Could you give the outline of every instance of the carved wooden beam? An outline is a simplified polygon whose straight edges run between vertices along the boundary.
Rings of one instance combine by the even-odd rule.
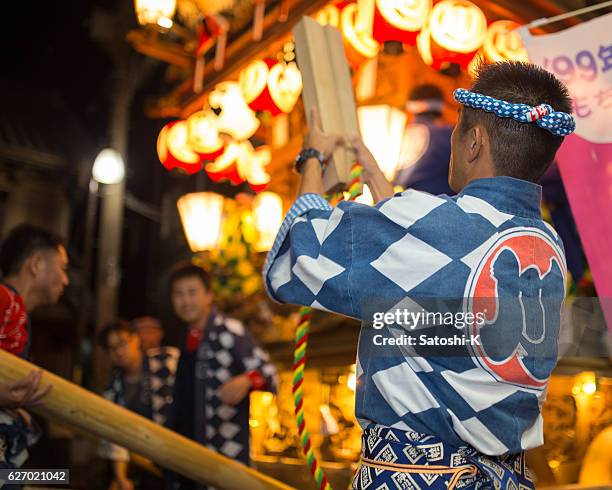
[[[183,45],[162,40],[153,32],[140,29],[129,31],[127,35],[127,40],[131,43],[135,50],[144,55],[184,68],[192,69],[195,62],[193,54],[189,53],[184,49]]]

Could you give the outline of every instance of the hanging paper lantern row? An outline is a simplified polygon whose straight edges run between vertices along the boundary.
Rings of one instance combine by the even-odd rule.
[[[428,24],[422,29],[417,38],[417,46],[420,54],[425,63],[436,69],[440,69],[450,63],[455,63],[466,69],[475,56],[478,50],[484,43],[487,32],[487,26],[486,19],[481,9],[468,0],[442,0],[433,7],[430,15]]]
[[[432,0],[360,0],[356,2],[342,2],[325,6],[314,16],[319,23],[341,28],[351,47],[358,51],[363,57],[372,58],[378,52],[381,43],[388,41],[397,41],[415,46],[417,34],[427,21],[432,5]]]
[[[240,142],[231,141],[215,153],[199,154],[189,146],[188,133],[188,121],[181,120],[172,122],[163,127],[159,135],[157,145],[158,156],[164,167],[170,170],[177,169],[191,176],[201,170],[203,162],[210,161],[204,167],[209,177],[216,182],[227,180],[236,186],[244,182],[248,182],[252,189],[257,192],[264,190],[270,182],[270,175],[265,171],[265,167],[270,163],[272,155],[271,150],[268,146],[262,146],[255,149],[248,140]]]
[[[432,0],[359,0],[339,2],[327,5],[317,12],[315,18],[321,25],[331,25],[340,29],[344,36],[347,58],[354,67],[377,55],[383,42],[398,41],[408,45],[417,45],[418,50],[425,63],[435,69],[440,69],[451,63],[456,63],[466,70],[481,48],[483,60],[490,62],[505,60],[527,61],[527,54],[517,31],[518,23],[508,20],[495,21],[487,28],[487,21],[481,9],[469,0],[440,0],[432,6]]]
[[[187,120],[174,121],[165,126],[160,133],[157,146],[159,159],[166,168],[170,170],[177,168],[190,175],[200,171],[204,162],[212,162],[205,166],[208,175],[215,181],[228,180],[237,186],[246,180],[256,192],[264,189],[270,181],[270,177],[264,170],[271,160],[271,150],[267,147],[262,147],[255,150],[247,138],[253,135],[260,122],[244,100],[238,82],[224,82],[216,86],[208,98],[212,109],[199,111],[190,116]],[[230,141],[231,137],[245,140],[240,142]]]
[[[292,111],[298,100],[302,90],[302,80],[300,72],[295,62],[287,63],[271,59],[254,61],[241,71],[239,78],[239,83],[245,99],[249,107],[255,111],[268,111],[273,116],[283,113],[288,113]]]
[[[411,46],[415,46],[417,35],[426,23],[432,8],[432,0],[369,0],[374,11],[372,29],[372,37],[381,44],[387,41],[398,41]]]

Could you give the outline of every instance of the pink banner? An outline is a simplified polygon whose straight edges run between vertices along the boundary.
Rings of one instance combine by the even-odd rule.
[[[577,127],[576,133],[566,138],[557,156],[561,174],[585,252],[608,327],[612,333],[612,74],[612,36],[609,31],[612,24],[612,14],[607,14],[562,31],[546,35],[532,36],[526,28],[521,28],[520,33],[531,61],[552,72],[567,85],[572,97]]]
[[[612,144],[600,144],[592,143],[575,134],[566,138],[558,154],[558,164],[581,239],[589,264],[602,308],[609,328],[612,332]]]

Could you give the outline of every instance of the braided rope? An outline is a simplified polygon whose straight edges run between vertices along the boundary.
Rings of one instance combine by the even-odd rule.
[[[542,104],[535,107],[521,103],[515,104],[500,100],[486,95],[473,92],[465,89],[459,88],[454,91],[453,96],[456,101],[466,106],[476,109],[480,109],[494,114],[499,117],[508,117],[522,123],[528,123],[535,122],[540,127],[557,136],[564,137],[574,132],[576,126],[574,118],[569,114],[562,112],[556,112],[549,104]]]
[[[292,388],[294,402],[296,422],[301,446],[311,472],[320,490],[332,490],[330,483],[315,455],[310,434],[306,426],[303,395],[304,372],[306,363],[306,352],[312,312],[312,307],[302,307],[299,311],[300,320],[296,329],[294,352],[294,362],[292,370],[293,375]],[[348,188],[348,200],[353,200],[361,195],[363,187],[360,179],[364,169],[356,162],[351,169]],[[340,200],[339,196],[332,196],[330,201]]]

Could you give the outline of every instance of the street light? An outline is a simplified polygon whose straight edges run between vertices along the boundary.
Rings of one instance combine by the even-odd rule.
[[[94,319],[90,317],[91,308],[94,304],[94,293],[91,289],[91,280],[94,244],[96,233],[96,218],[98,203],[98,197],[102,198],[100,225],[101,230],[99,247],[99,270],[96,287],[97,295],[97,308],[98,312],[94,317],[97,329],[107,321],[100,319],[100,311],[110,312],[109,316],[114,315],[114,307],[109,307],[109,297],[115,293],[117,284],[108,280],[109,276],[113,281],[117,279],[117,259],[120,241],[118,230],[121,229],[123,206],[123,182],[125,174],[125,166],[124,161],[120,153],[114,149],[106,148],[98,154],[93,164],[88,189],[84,236],[82,281],[84,293],[83,304],[77,326],[80,338],[85,338],[89,321]],[[91,348],[83,344],[82,349],[84,359],[89,355],[84,353]],[[99,192],[99,183],[107,185]],[[108,211],[117,211],[114,215]],[[115,241],[109,246],[110,241]]]
[[[106,148],[99,153],[93,165],[92,174],[95,181],[104,184],[117,184],[123,181],[125,174],[125,165],[122,156],[115,149]]]

